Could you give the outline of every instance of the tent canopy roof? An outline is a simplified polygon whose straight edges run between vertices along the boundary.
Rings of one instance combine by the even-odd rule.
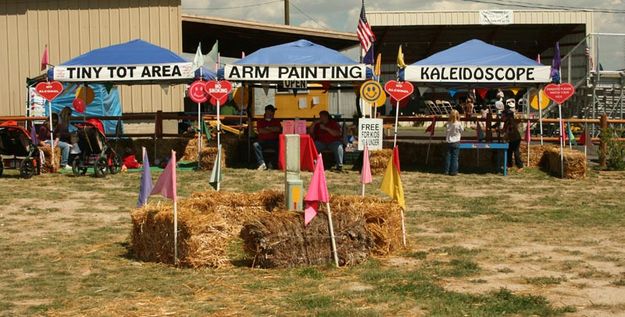
[[[478,66],[542,66],[541,64],[514,51],[489,44],[477,39],[473,39],[434,54],[426,58],[416,62],[410,65],[455,65]]]
[[[169,50],[139,39],[136,39],[128,42],[97,49],[88,52],[63,63],[62,66],[97,65],[105,66],[108,65],[130,65],[153,64],[176,63],[184,63],[188,61],[173,52]]]
[[[311,42],[307,40],[300,40],[292,42],[260,49],[253,53],[241,59],[233,64],[246,65],[244,64],[255,65],[263,64],[266,65],[310,65],[333,64],[357,64],[357,62],[337,51]]]

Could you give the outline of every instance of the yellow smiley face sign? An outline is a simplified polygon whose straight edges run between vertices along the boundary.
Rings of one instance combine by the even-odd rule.
[[[376,81],[370,80],[365,82],[361,85],[360,92],[360,96],[362,99],[364,101],[371,104],[375,104],[377,107],[384,105],[386,99],[386,95],[381,85]]]

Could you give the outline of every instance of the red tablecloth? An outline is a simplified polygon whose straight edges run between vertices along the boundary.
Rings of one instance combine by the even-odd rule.
[[[300,169],[304,171],[314,171],[314,161],[317,156],[317,151],[313,141],[310,135],[304,134],[300,136]],[[285,135],[281,134],[279,138],[278,168],[281,170],[284,170],[286,165],[285,162]]]

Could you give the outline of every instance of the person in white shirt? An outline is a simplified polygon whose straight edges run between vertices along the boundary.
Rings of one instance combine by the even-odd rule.
[[[444,173],[453,176],[457,175],[458,171],[458,166],[459,146],[461,138],[461,135],[464,130],[460,122],[460,113],[456,110],[452,110],[449,116],[448,122],[446,124],[446,132],[447,154],[446,158],[445,163]]]

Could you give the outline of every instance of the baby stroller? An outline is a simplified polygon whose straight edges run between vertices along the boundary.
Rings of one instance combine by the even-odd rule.
[[[121,159],[113,149],[107,142],[106,137],[97,125],[100,122],[87,121],[87,122],[73,124],[77,129],[78,143],[81,153],[75,156],[72,162],[72,171],[75,176],[84,175],[89,167],[94,167],[94,172],[96,177],[103,177],[108,173],[114,174],[118,173],[121,169],[122,164]]]
[[[8,126],[0,126],[0,176],[2,175],[5,167],[5,161],[7,164],[6,168],[19,168],[21,178],[31,178],[35,173],[40,174],[40,161],[39,150],[32,140],[28,132],[22,127],[14,125]],[[2,159],[2,155],[9,155],[13,158]]]

